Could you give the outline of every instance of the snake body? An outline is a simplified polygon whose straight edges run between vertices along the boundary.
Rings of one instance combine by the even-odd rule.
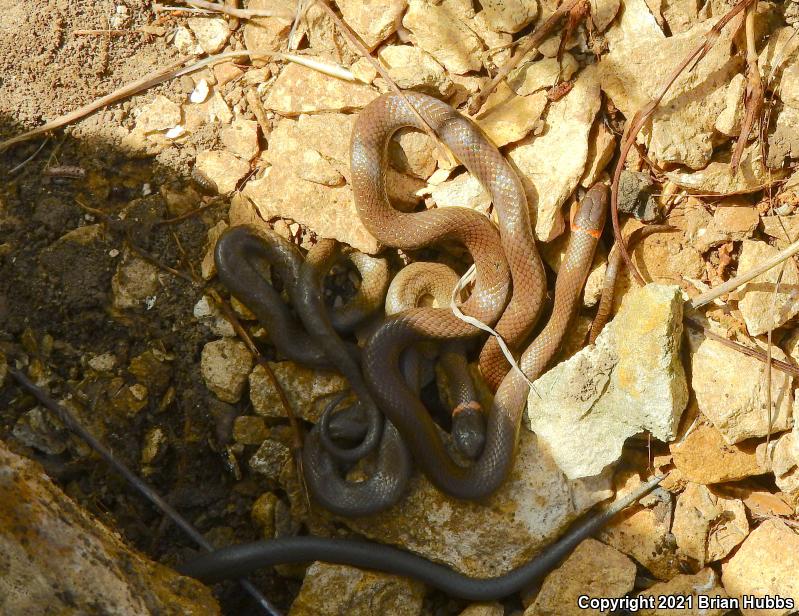
[[[480,330],[454,316],[448,308],[416,307],[391,316],[371,337],[360,356],[362,375],[357,368],[358,353],[341,342],[329,320],[306,322],[325,310],[320,298],[320,275],[327,267],[336,246],[326,242],[304,264],[292,254],[280,272],[316,349],[306,351],[311,363],[283,350],[289,358],[327,369],[332,363],[347,376],[370,420],[360,450],[378,446],[377,472],[361,483],[347,482],[338,464],[344,454],[322,438],[316,426],[305,441],[306,480],[318,503],[342,514],[361,515],[383,509],[398,499],[410,473],[409,450],[418,466],[438,488],[453,497],[476,500],[488,497],[503,483],[511,467],[530,384],[551,361],[575,311],[605,218],[608,189],[600,184],[588,190],[574,218],[566,257],[557,278],[552,316],[540,333],[521,355],[520,368],[512,370],[492,337],[480,353],[480,370],[497,394],[486,418],[485,442],[472,464],[462,467],[450,457],[432,420],[401,371],[402,352],[415,344],[432,341],[453,346],[476,336]],[[421,94],[406,92],[405,97],[473,175],[488,189],[498,215],[499,230],[481,214],[464,208],[442,208],[404,214],[392,208],[386,196],[385,175],[389,139],[402,127],[423,128],[400,95],[383,95],[360,113],[352,138],[352,186],[360,219],[382,244],[410,252],[439,242],[458,241],[471,253],[476,271],[475,286],[460,310],[496,328],[513,349],[519,349],[535,325],[546,293],[546,279],[533,237],[523,186],[512,168],[476,126],[443,102]],[[510,595],[553,567],[568,551],[609,519],[618,509],[601,514],[571,531],[541,557],[506,575],[487,580],[473,579],[397,549],[366,542],[299,537],[227,548],[184,565],[181,571],[208,581],[239,575],[254,568],[281,563],[326,560],[414,576],[455,596],[480,600]],[[216,263],[223,283],[257,314],[271,332],[289,321],[264,314],[266,303],[280,298],[259,283],[255,257],[261,256],[253,232],[231,230],[219,240]],[[620,509],[653,487],[654,482],[627,499]],[[290,250],[279,243],[268,252],[283,255]],[[373,422],[374,408],[385,414],[386,421]],[[292,281],[302,283],[292,292]],[[334,402],[324,414],[329,419]]]

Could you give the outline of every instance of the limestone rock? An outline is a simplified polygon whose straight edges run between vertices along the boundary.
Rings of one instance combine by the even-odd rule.
[[[202,616],[220,614],[219,606],[208,588],[194,580],[180,576],[169,568],[148,559],[122,542],[118,535],[80,508],[49,480],[40,466],[13,453],[0,440],[0,552],[3,556],[3,573],[0,577],[0,612],[4,614],[78,613],[89,614],[103,613],[144,615],[179,614]]]
[[[239,182],[250,170],[250,164],[227,151],[216,151],[206,150],[198,153],[196,161],[196,168],[208,178],[215,183],[220,194],[229,193],[236,189]]]
[[[399,19],[405,10],[408,0],[337,0],[336,3],[341,11],[344,20],[359,36],[368,48],[372,49],[394,32]]]
[[[679,420],[688,400],[687,386],[680,358],[680,341],[682,333],[682,297],[677,287],[650,284],[625,296],[618,316],[605,327],[594,345],[587,347],[568,360],[552,368],[535,382],[535,390],[529,394],[527,413],[530,427],[549,447],[560,468],[571,479],[595,475],[619,458],[625,439],[643,430],[649,430],[658,440],[669,441],[675,437]]]
[[[600,179],[601,174],[610,161],[615,151],[616,141],[615,135],[608,129],[603,121],[597,121],[592,128],[588,140],[588,150],[586,167],[580,182],[581,186],[585,188],[589,188]]]
[[[750,335],[756,336],[781,326],[799,313],[799,273],[793,260],[789,258],[783,265],[774,267],[745,285],[741,290],[738,306],[746,324],[746,328]],[[738,272],[742,273],[752,270],[765,260],[776,255],[778,249],[763,242],[744,241],[738,264]],[[778,279],[780,281],[775,300],[774,293]]]
[[[763,410],[767,396],[767,377],[764,363],[744,355],[716,341],[703,337],[700,332],[691,331],[688,339],[691,352],[692,376],[692,386],[700,410],[719,430],[728,443],[737,443],[752,437],[765,436],[769,430],[768,414]],[[782,431],[791,427],[792,397],[792,377],[780,371],[772,371],[771,382],[773,405],[771,431]],[[785,360],[785,354],[777,347],[771,351],[776,359]]]
[[[386,68],[390,76],[400,88],[415,90],[439,97],[448,97],[452,92],[454,85],[446,71],[436,59],[426,52],[414,46],[406,45],[388,45],[381,48],[378,54],[380,61]]]
[[[365,228],[358,217],[350,186],[328,186],[299,178],[288,165],[280,165],[270,168],[261,178],[249,181],[241,192],[255,204],[264,219],[270,221],[277,217],[290,219],[307,226],[322,238],[335,238],[354,247],[360,251],[373,254],[379,250],[379,243]]]
[[[406,130],[401,129],[393,137],[389,145],[389,162],[396,170],[424,180],[428,179],[436,169],[435,150],[435,144],[429,136],[422,132],[410,129]]]
[[[198,17],[188,19],[187,24],[196,37],[199,44],[205,53],[210,54],[214,54],[222,50],[226,43],[230,35],[230,30],[226,19],[222,17]]]
[[[235,418],[233,424],[233,439],[238,443],[245,445],[259,445],[269,436],[269,432],[262,417],[249,415],[243,415]]]
[[[481,3],[487,24],[496,31],[515,33],[522,29],[534,20],[538,14],[538,3],[533,0],[483,0]]]
[[[799,567],[799,534],[782,521],[775,519],[765,521],[751,533],[731,559],[723,565],[722,583],[730,596],[740,598],[744,595],[752,595],[759,598],[778,595],[783,598],[792,598],[795,605],[799,605],[799,576],[795,575]],[[794,609],[741,609],[745,616],[767,614],[789,614]]]
[[[693,575],[682,574],[676,576],[669,581],[656,584],[639,594],[640,597],[654,597],[657,606],[658,597],[665,596],[693,596],[692,607],[689,609],[643,609],[638,612],[641,616],[723,616],[729,610],[718,608],[700,608],[697,600],[698,596],[717,597],[725,598],[729,596],[721,585],[715,570],[711,568],[706,568]]]
[[[770,170],[763,164],[760,148],[755,144],[747,147],[744,152],[738,172],[733,175],[729,161],[729,153],[724,154],[711,162],[701,170],[692,172],[670,171],[665,173],[666,177],[675,184],[690,191],[708,195],[726,195],[756,192],[785,175],[785,170]]]
[[[325,407],[333,397],[349,389],[346,379],[338,373],[313,370],[290,361],[267,362],[285,393],[289,403],[297,416],[314,424],[319,419]],[[286,414],[279,396],[264,368],[260,365],[255,367],[249,376],[250,390],[250,399],[256,414],[267,418],[285,418]]]
[[[670,495],[664,490],[656,490],[647,501],[654,500],[654,504],[648,507],[637,506],[612,521],[597,535],[598,539],[632,558],[645,567],[658,579],[669,580],[680,572],[680,560],[670,528],[673,505],[670,500]],[[641,483],[637,477],[630,477],[624,488],[617,493],[617,497]]]
[[[153,301],[160,287],[159,276],[159,269],[149,262],[126,251],[122,259],[119,263],[112,279],[113,307],[119,310],[147,306],[147,301]]]
[[[236,335],[231,323],[226,319],[214,302],[209,296],[205,295],[195,304],[193,311],[193,316],[206,325],[211,332],[217,336],[226,337],[232,337]]]
[[[483,48],[479,38],[463,20],[473,18],[474,14],[470,1],[466,4],[463,0],[445,0],[439,3],[434,3],[429,0],[409,0],[409,7],[402,24],[414,35],[416,45],[431,55],[446,68],[453,73],[462,74],[482,69],[481,55]]]
[[[353,567],[316,562],[308,568],[299,594],[292,605],[289,616],[338,616],[344,614],[355,616],[372,616],[376,614],[389,614],[399,616],[421,616],[425,590],[423,584],[399,576],[357,569]]]
[[[799,124],[799,109],[788,106],[781,106],[776,112],[771,124],[770,133],[768,137],[768,147],[766,165],[771,169],[778,169],[782,167],[786,159],[794,159],[799,158],[799,139],[796,128]]]
[[[607,475],[570,483],[556,466],[553,460],[537,442],[536,437],[522,428],[516,458],[508,479],[498,491],[485,502],[477,503],[456,500],[443,495],[420,472],[412,478],[405,497],[388,511],[370,517],[341,519],[342,523],[359,533],[382,543],[397,545],[474,577],[487,577],[499,575],[526,562],[564,531],[571,521],[598,501],[609,496]]]
[[[591,13],[591,19],[595,27],[598,32],[604,32],[616,17],[621,6],[621,0],[599,0],[592,6]]]
[[[725,107],[726,84],[741,70],[741,60],[731,54],[730,35],[725,31],[715,45],[691,73],[683,73],[672,86],[638,138],[647,146],[648,155],[661,164],[682,164],[694,169],[701,169],[709,163],[713,152],[714,123]],[[682,60],[686,50],[696,46],[708,30],[708,24],[701,23],[682,33],[666,38],[657,26],[642,26],[632,22],[636,12],[628,9],[641,6],[643,2],[625,2],[624,16],[612,36],[609,31],[610,51],[599,62],[602,88],[625,117],[632,118],[635,112],[656,96],[669,74]],[[648,24],[652,18],[644,14],[643,21]],[[652,57],[658,57],[658,62],[652,62]],[[643,6],[641,14],[648,10]]]
[[[246,21],[244,27],[244,40],[246,48],[251,51],[285,51],[288,37],[292,25],[291,20],[283,17],[255,17]],[[248,0],[247,9],[274,9],[278,7],[285,9],[292,15],[295,11],[296,0]]]
[[[292,459],[291,450],[286,445],[279,441],[272,439],[265,439],[260,445],[259,449],[250,459],[249,464],[251,469],[256,472],[264,475],[273,481],[278,482],[285,468],[292,463]]]
[[[488,98],[481,111],[474,119],[498,148],[520,140],[534,129],[547,104],[547,95],[543,91],[527,96],[519,96],[505,83],[501,82],[496,89]]]
[[[282,71],[270,89],[264,104],[265,108],[286,116],[296,116],[302,113],[315,113],[361,109],[378,96],[377,91],[370,86],[358,83],[351,83],[322,73],[297,64],[288,64]]]
[[[628,557],[611,547],[593,539],[587,539],[581,543],[560,567],[547,576],[533,604],[525,610],[524,616],[543,616],[553,614],[560,614],[564,616],[576,616],[591,612],[578,606],[578,600],[580,596],[617,598],[625,595],[633,589],[637,567]]]
[[[208,230],[207,237],[207,245],[205,254],[201,263],[201,275],[204,280],[209,280],[216,275],[216,265],[214,255],[217,241],[228,228],[228,224],[223,221],[220,221]]]
[[[203,348],[201,356],[201,370],[206,385],[221,401],[233,403],[238,401],[241,396],[253,363],[252,355],[243,342],[229,338],[225,338],[207,343]]]
[[[764,451],[760,451],[751,442],[733,445],[727,443],[718,429],[711,425],[699,425],[680,441],[671,445],[674,463],[687,480],[706,485],[736,480],[766,473],[770,470],[765,461]]]
[[[555,58],[543,58],[539,60],[521,62],[518,67],[511,71],[508,77],[507,82],[511,89],[521,96],[533,94],[552,87],[557,83],[559,79],[563,81],[571,79],[578,68],[578,64],[574,56],[565,51],[561,63]]]
[[[585,68],[577,78],[571,93],[551,106],[547,115],[545,132],[539,136],[527,137],[508,150],[508,157],[520,173],[530,206],[535,208],[535,235],[541,241],[550,241],[562,232],[565,227],[560,207],[573,192],[584,172],[588,156],[588,138],[600,101],[598,76],[594,66]]]
[[[716,119],[715,126],[716,130],[728,136],[737,136],[740,132],[740,124],[743,117],[743,109],[744,111],[743,98],[746,87],[746,79],[743,74],[737,74],[730,82],[727,88],[725,96],[725,107]]]
[[[699,562],[700,566],[724,558],[750,533],[744,505],[740,500],[718,496],[709,490],[706,486],[690,482],[684,491],[678,496],[672,528],[672,532],[682,553]]]
[[[486,213],[491,203],[490,195],[476,178],[468,173],[462,173],[433,187],[430,192],[433,199],[438,207],[467,207],[481,212]]]
[[[148,133],[160,131],[165,131],[180,124],[182,117],[181,106],[162,95],[157,95],[152,102],[142,107],[136,119],[136,128],[144,133]]]
[[[241,118],[236,118],[231,125],[224,128],[220,131],[220,139],[224,146],[231,152],[240,158],[246,161],[251,161],[259,153],[258,136],[258,123],[253,120],[248,120]]]
[[[247,183],[241,193],[254,203],[264,220],[270,221],[276,218],[287,218],[307,226],[321,237],[334,238],[367,253],[377,252],[380,247],[375,238],[366,229],[358,216],[350,186],[344,184],[342,178],[350,178],[349,143],[354,121],[354,115],[336,114],[304,115],[297,120],[284,119],[279,122],[270,136],[266,158],[272,165],[262,176]],[[395,201],[400,197],[394,191],[408,189],[397,180],[408,176],[389,171],[390,196]]]
[[[472,604],[462,611],[458,616],[504,616],[504,607],[498,603],[481,603],[479,604]]]

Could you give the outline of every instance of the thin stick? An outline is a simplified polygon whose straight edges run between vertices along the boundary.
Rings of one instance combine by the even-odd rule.
[[[538,47],[546,36],[550,34],[562,17],[572,10],[581,0],[568,0],[557,9],[530,37],[522,46],[518,47],[514,54],[499,70],[497,74],[474,98],[467,107],[469,113],[474,116],[483,105],[488,97],[507,76],[531,50]]]
[[[687,307],[695,309],[703,306],[721,296],[734,290],[791,257],[799,252],[799,240],[796,240],[790,245],[748,272],[739,275],[734,278],[703,293],[688,302]]]
[[[254,17],[276,17],[291,20],[293,19],[293,12],[280,9],[240,9],[203,0],[185,0],[187,4],[210,11],[223,13],[233,17],[244,19],[250,19]]]
[[[742,345],[717,334],[708,329],[701,323],[688,316],[684,316],[684,323],[692,329],[702,332],[706,337],[718,342],[743,354],[756,359],[764,363],[768,363],[776,369],[795,377],[799,377],[799,368],[783,361],[771,358],[769,363],[769,358],[765,352]]]
[[[104,107],[161,83],[171,78],[176,71],[190,59],[183,58],[168,67],[152,72],[140,79],[118,89],[113,92],[41,126],[1,142],[0,143],[0,152],[17,143],[22,142],[41,134],[58,129],[82,118]]]
[[[215,549],[198,530],[145,481],[140,478],[124,464],[115,458],[111,451],[82,426],[69,410],[54,400],[43,390],[31,381],[19,370],[9,367],[8,371],[21,387],[36,398],[38,402],[57,416],[66,428],[84,441],[137,491],[165,515],[171,519],[181,530],[206,552],[211,552]],[[280,616],[280,612],[272,604],[253,584],[243,577],[239,582],[268,615]]]
[[[35,158],[41,151],[49,141],[50,137],[46,137],[42,143],[36,151],[23,161],[8,171],[8,176],[13,174],[22,168]]]

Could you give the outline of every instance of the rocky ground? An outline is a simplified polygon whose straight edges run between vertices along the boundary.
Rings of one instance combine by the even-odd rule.
[[[693,69],[680,75],[659,103],[627,158],[619,185],[624,233],[656,220],[675,228],[649,237],[632,249],[633,261],[650,285],[640,288],[622,273],[611,322],[590,347],[583,344],[600,295],[612,233],[607,228],[576,320],[557,365],[535,382],[511,479],[485,504],[449,500],[417,473],[402,503],[380,515],[353,520],[335,517],[308,504],[292,458],[292,435],[276,380],[294,413],[309,427],[332,396],[348,387],[339,375],[311,371],[278,356],[264,328],[234,299],[231,306],[267,362],[260,365],[220,308],[230,296],[217,281],[211,249],[228,225],[265,224],[307,249],[318,237],[332,237],[370,254],[383,249],[357,218],[350,185],[349,140],[356,112],[390,87],[319,6],[310,6],[294,25],[294,0],[253,0],[225,5],[274,11],[276,16],[249,19],[130,0],[110,2],[13,0],[0,8],[0,504],[0,571],[0,612],[33,613],[46,603],[70,614],[98,603],[119,613],[258,613],[236,583],[217,585],[211,592],[168,569],[193,553],[193,545],[6,374],[8,366],[23,369],[218,546],[299,534],[366,537],[399,546],[473,576],[498,575],[526,561],[590,507],[658,472],[669,472],[661,488],[575,552],[539,585],[500,603],[470,605],[407,579],[323,563],[278,568],[253,575],[254,584],[289,614],[578,615],[577,596],[778,595],[799,601],[799,443],[794,378],[799,376],[799,270],[793,258],[697,310],[691,302],[703,292],[759,265],[797,240],[799,192],[799,4],[762,2],[732,21]],[[522,59],[473,117],[519,171],[534,215],[536,236],[549,269],[557,271],[565,249],[568,207],[596,180],[610,180],[627,126],[733,3],[597,0],[566,36],[562,26]],[[338,0],[337,11],[399,87],[429,93],[464,110],[517,47],[556,10],[556,2],[526,0]],[[391,143],[389,181],[393,201],[405,210],[463,205],[491,215],[487,194],[450,154],[421,132],[401,131]],[[2,141],[57,117],[176,61],[235,51],[260,52],[258,57],[237,56],[144,90],[49,135],[4,148]],[[734,173],[730,161],[751,109],[757,122]],[[769,371],[764,362],[718,341],[721,336],[783,362]],[[73,579],[52,573],[81,565],[83,555],[96,573]],[[423,256],[466,267],[457,251],[431,251]],[[751,608],[743,614],[784,614],[792,610]],[[352,284],[345,271],[330,295]],[[751,94],[755,66],[763,91]],[[97,579],[110,591],[97,596]]]

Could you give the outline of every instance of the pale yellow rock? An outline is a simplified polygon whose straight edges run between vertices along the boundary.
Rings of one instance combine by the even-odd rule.
[[[738,305],[750,335],[756,336],[783,325],[799,312],[799,272],[793,260],[789,259],[783,265],[775,267],[755,278],[740,290]],[[779,250],[764,242],[745,240],[743,244],[737,272],[742,273],[752,270],[766,259],[775,255]],[[775,287],[779,279],[779,288]]]
[[[435,150],[435,142],[426,134],[420,131],[411,129],[401,129],[393,136],[389,146],[389,164],[398,171],[423,179],[428,179],[436,169]]]
[[[199,44],[205,53],[210,54],[214,54],[222,50],[231,34],[226,19],[222,17],[199,17],[188,19],[187,24],[196,37]]]
[[[797,126],[799,126],[799,109],[786,105],[779,106],[773,115],[769,129],[767,158],[766,165],[771,169],[781,169],[788,159],[799,159],[799,135],[797,135]]]
[[[431,195],[438,207],[465,207],[486,213],[491,203],[490,195],[475,177],[468,173],[462,173],[449,180],[447,180],[432,188]]]
[[[344,378],[338,373],[315,370],[307,368],[290,361],[269,362],[268,364],[283,389],[294,413],[304,420],[315,423],[333,397],[347,390],[349,386]],[[269,418],[286,418],[286,411],[283,407],[279,393],[263,367],[258,364],[249,375],[250,400],[256,414]]]
[[[322,115],[303,115],[298,120],[284,119],[279,122],[270,136],[268,149],[264,158],[273,165],[262,176],[247,183],[242,192],[257,208],[264,219],[287,218],[303,224],[322,237],[330,237],[349,244],[364,252],[375,253],[379,248],[377,241],[366,229],[357,214],[351,188],[340,179],[350,177],[349,146],[355,114],[326,114]],[[423,185],[420,179],[410,186],[403,175],[389,173],[388,185],[390,197],[404,199],[397,191],[414,192]]]
[[[737,74],[732,79],[727,87],[725,97],[725,105],[715,122],[714,126],[717,131],[729,136],[737,136],[740,132],[740,125],[743,115],[744,106],[743,101],[746,85],[746,79],[743,74]]]
[[[774,75],[780,74],[799,60],[799,39],[796,35],[796,30],[790,26],[783,26],[775,29],[768,35],[759,54],[758,63],[762,79],[770,81]],[[781,98],[785,83],[781,83],[778,93]],[[790,83],[787,89],[791,90]],[[783,102],[788,102],[783,98]]]
[[[302,587],[289,612],[289,616],[372,616],[379,614],[402,616],[421,616],[425,589],[423,583],[394,575],[361,570],[353,567],[316,562],[311,565],[306,572]]]
[[[635,580],[636,566],[628,557],[612,547],[593,539],[585,539],[574,551],[561,566],[546,577],[534,603],[524,611],[524,616],[548,616],[556,614],[566,616],[578,616],[584,614],[602,614],[599,610],[581,608],[578,604],[578,600],[581,596],[615,598],[622,597],[632,590]]]
[[[624,0],[623,9],[618,18],[607,31],[606,38],[610,47],[620,46],[633,44],[636,40],[641,41],[648,39],[661,40],[665,38],[663,31],[645,0]]]
[[[799,576],[795,575],[799,567],[799,534],[781,520],[773,519],[765,521],[751,533],[731,559],[723,565],[722,583],[729,595],[740,599],[745,595],[762,597],[778,595],[784,599],[789,598],[793,600],[795,606],[799,606]],[[746,608],[742,607],[741,611],[744,616],[755,616],[793,613],[795,608],[770,609]]]
[[[149,559],[124,543],[118,534],[90,515],[52,483],[39,465],[12,452],[0,440],[0,552],[3,556],[3,573],[0,577],[0,614],[134,614],[144,616],[179,614],[187,616],[214,616],[220,614],[219,607],[209,588],[194,580],[180,576],[171,569]]]
[[[337,4],[346,23],[356,32],[367,47],[371,50],[395,31],[397,24],[407,5],[407,0],[337,0]]]
[[[661,163],[683,164],[692,169],[701,169],[709,163],[713,152],[714,126],[719,114],[725,109],[726,85],[741,68],[741,57],[731,54],[730,35],[725,30],[717,42],[690,73],[684,72],[671,87],[652,116],[651,123],[639,134],[639,140],[646,145],[648,155]],[[657,95],[672,71],[682,60],[686,52],[702,41],[708,29],[707,24],[698,24],[686,32],[666,38],[656,25],[649,29],[637,22],[628,25],[628,7],[641,5],[639,0],[625,1],[625,9],[621,21],[609,31],[610,52],[603,56],[599,64],[603,89],[627,118],[632,118],[635,113]],[[619,34],[619,28],[623,34],[616,41],[611,33]]]
[[[749,526],[744,505],[740,500],[716,495],[703,485],[689,482],[685,489],[677,498],[672,530],[678,546],[683,554],[697,561],[700,566],[724,558],[749,535]]]
[[[534,0],[483,0],[481,4],[488,25],[497,31],[512,33],[517,32],[533,21],[538,16],[538,3]]]
[[[661,3],[661,13],[664,20],[672,34],[678,34],[688,30],[701,20],[699,13],[701,5],[697,0],[663,0]]]
[[[615,18],[619,11],[621,4],[621,0],[596,0],[591,10],[591,19],[595,28],[599,32],[604,32]]]
[[[498,603],[481,603],[477,604],[473,604],[464,609],[458,616],[504,616],[505,611],[503,606]]]
[[[615,151],[616,141],[616,137],[601,120],[594,123],[589,135],[587,161],[586,167],[582,177],[579,183],[585,188],[590,188],[593,184],[599,180],[601,174],[610,161]]]
[[[291,27],[291,20],[283,17],[255,17],[246,21],[244,25],[244,40],[246,48],[251,51],[285,51],[288,37]],[[247,5],[247,9],[283,9],[293,14],[296,10],[296,0],[250,0]],[[254,62],[266,62],[266,59],[253,58]]]
[[[474,14],[470,1],[467,6],[464,0],[446,0],[437,4],[429,0],[410,0],[408,10],[403,19],[403,25],[414,35],[417,46],[431,55],[452,73],[461,74],[480,70],[482,66],[481,57],[483,47],[479,38],[463,20],[473,18]]]
[[[252,355],[243,342],[229,338],[224,338],[206,344],[203,348],[201,355],[201,370],[206,386],[222,401],[232,403],[237,402],[241,396],[253,363]]]
[[[737,480],[769,472],[769,465],[765,462],[764,450],[758,450],[755,445],[748,443],[729,445],[724,439],[718,429],[711,425],[704,424],[698,426],[681,440],[671,445],[674,463],[687,480],[707,485]]]
[[[380,542],[398,546],[454,568],[469,576],[486,577],[499,575],[526,562],[541,550],[546,543],[562,533],[578,515],[600,499],[608,497],[608,475],[569,483],[529,430],[522,428],[516,458],[508,479],[498,491],[482,504],[447,498],[420,473],[414,475],[404,498],[390,510],[369,517],[340,519],[341,522],[357,532]]]
[[[574,356],[556,365],[534,381],[535,390],[528,397],[526,418],[530,427],[551,452],[558,465],[569,478],[589,477],[608,469],[620,458],[625,441],[637,433],[648,432],[661,441],[669,442],[675,438],[680,418],[688,400],[688,391],[680,354],[682,330],[682,298],[677,286],[650,284],[627,295],[618,314],[601,332],[594,345],[587,346]]]
[[[777,180],[785,177],[787,171],[779,169],[768,169],[763,163],[760,147],[756,144],[750,144],[744,151],[738,172],[733,174],[729,161],[729,152],[719,156],[719,160],[714,160],[705,167],[698,171],[690,172],[674,171],[666,172],[666,177],[675,184],[690,191],[710,195],[729,195],[739,193],[750,193],[758,191]]]
[[[548,111],[544,133],[539,136],[527,137],[513,146],[508,152],[508,156],[520,173],[530,207],[534,210],[535,234],[539,241],[550,241],[563,232],[565,225],[560,208],[576,187],[585,169],[588,153],[588,136],[600,103],[598,72],[594,66],[587,66],[578,77],[570,94],[552,105]]]
[[[162,95],[157,95],[153,101],[141,108],[139,115],[136,118],[136,128],[145,133],[149,133],[159,131],[165,131],[180,124],[182,117],[181,106]]]
[[[377,252],[380,246],[375,238],[365,228],[359,218],[350,186],[327,186],[298,177],[287,164],[270,168],[261,178],[249,181],[242,191],[256,206],[264,219],[271,220],[278,217],[291,219],[308,227],[320,237],[335,238],[354,247],[360,251],[372,254]]]
[[[158,267],[133,254],[126,251],[122,259],[119,263],[112,279],[112,291],[113,297],[112,304],[115,309],[121,310],[145,306],[149,298],[155,298],[161,287],[159,280],[160,271]]]
[[[259,153],[258,136],[258,123],[253,120],[248,120],[241,118],[236,118],[231,125],[220,130],[220,139],[225,147],[231,152],[243,160],[250,161]]]
[[[250,458],[249,463],[250,468],[255,472],[264,475],[268,478],[276,482],[280,481],[281,476],[292,463],[292,457],[291,450],[283,443],[277,440],[267,438],[261,442],[259,447],[255,454]]]
[[[377,70],[371,62],[365,58],[359,58],[350,68],[350,70],[361,83],[370,84],[374,81],[378,74]]]
[[[235,418],[233,425],[233,438],[235,442],[245,445],[259,445],[269,436],[269,432],[262,417],[247,415],[243,415]]]
[[[680,572],[680,559],[670,540],[670,521],[671,503],[658,501],[653,508],[641,508],[628,512],[612,521],[597,535],[598,539],[632,558],[645,567],[658,579],[669,580]]]
[[[178,51],[183,55],[198,55],[204,52],[201,47],[197,42],[190,29],[184,26],[179,26],[175,31],[173,43]]]
[[[216,275],[216,266],[214,258],[214,253],[217,241],[224,231],[229,227],[224,221],[220,221],[208,230],[207,239],[208,237],[206,252],[201,263],[201,275],[204,280],[209,280]]]
[[[304,113],[313,113],[361,109],[378,96],[378,92],[370,86],[359,83],[351,83],[296,64],[288,64],[283,69],[270,90],[264,102],[264,107],[285,116],[294,116]]]
[[[495,145],[500,147],[520,140],[534,129],[547,104],[547,94],[543,91],[527,96],[518,96],[505,82],[501,82],[489,97],[475,120]]]
[[[668,601],[667,597],[692,597],[691,607],[682,606],[674,609],[663,607],[651,609],[646,608],[636,612],[642,616],[722,616],[729,611],[722,608],[699,607],[699,597],[724,598],[729,597],[721,585],[717,573],[711,568],[706,568],[693,575],[682,574],[676,576],[669,581],[656,584],[639,594],[638,597],[648,597],[650,601],[654,600],[655,606],[664,601]]]
[[[578,63],[572,54],[565,52],[561,62],[554,58],[543,58],[539,60],[523,62],[509,74],[507,83],[521,97],[551,88],[559,82],[571,79],[578,68]]]
[[[238,183],[250,170],[250,164],[245,161],[226,151],[206,151],[199,152],[196,159],[196,168],[216,184],[220,194],[229,193],[236,189]]]
[[[780,371],[771,371],[771,393],[773,407],[770,424],[768,415],[764,411],[767,394],[767,377],[764,363],[742,354],[716,341],[702,336],[700,332],[691,331],[688,338],[691,355],[692,386],[700,410],[719,430],[729,444],[737,443],[753,437],[764,436],[769,432],[780,431],[790,428],[792,424],[792,377]],[[779,348],[772,348],[772,354],[775,359],[785,360],[785,355]]]
[[[503,32],[498,32],[488,24],[485,11],[481,11],[468,21],[469,28],[478,36],[486,50],[484,52],[482,58],[483,65],[491,71],[496,71],[506,64],[510,58],[511,54],[510,47],[513,41],[513,35]]]

